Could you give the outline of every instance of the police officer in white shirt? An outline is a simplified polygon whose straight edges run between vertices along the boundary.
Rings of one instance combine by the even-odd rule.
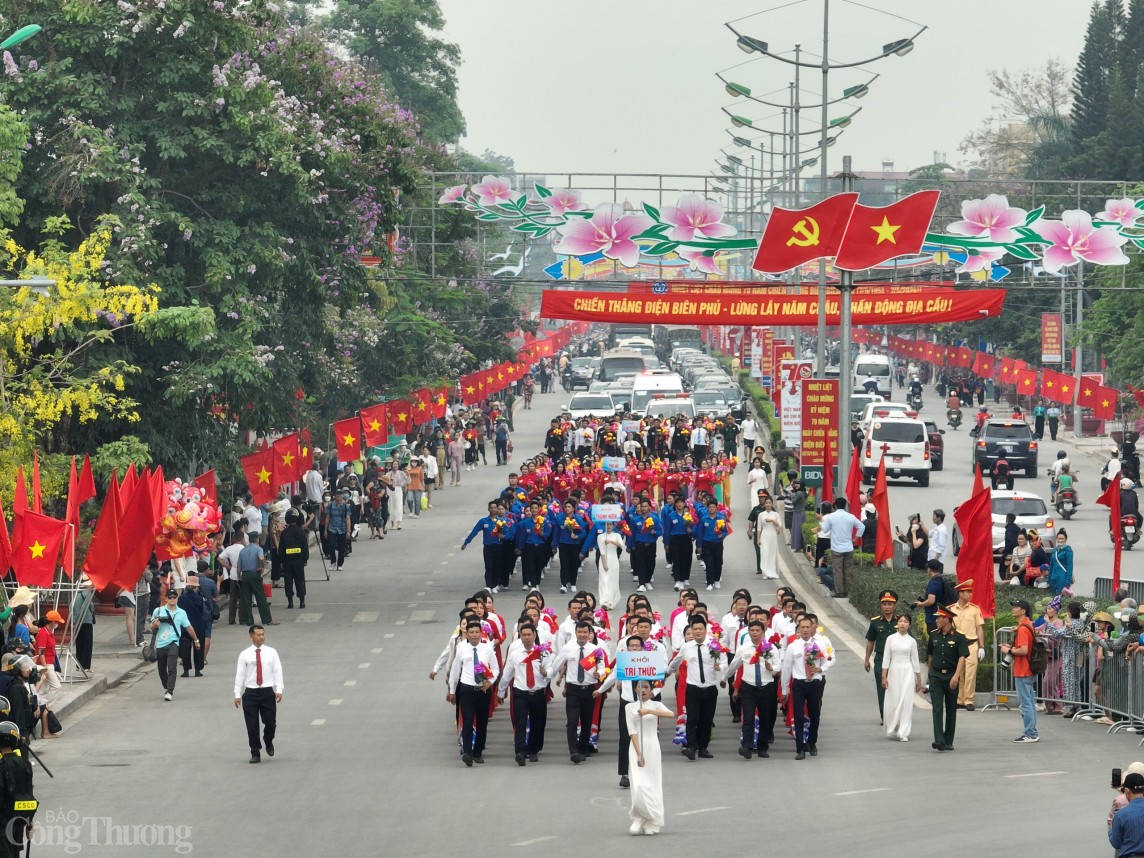
[[[818,620],[815,614],[804,614],[799,622],[797,638],[787,646],[782,660],[780,702],[791,693],[794,712],[794,725],[796,745],[796,760],[804,760],[807,752],[812,756],[817,756],[817,740],[826,672],[834,663],[833,647],[826,637],[816,633]],[[804,724],[809,717],[809,730],[804,732]]]
[[[537,628],[530,622],[520,624],[518,629],[519,643],[510,647],[499,684],[498,695],[503,700],[512,686],[512,714],[515,760],[518,766],[524,766],[526,761],[538,762],[538,754],[543,748],[547,714],[548,668],[550,653],[537,645]]]
[[[738,648],[728,667],[728,676],[733,678],[740,667],[744,669],[737,692],[741,702],[742,726],[739,754],[749,760],[754,749],[760,758],[769,757],[768,747],[777,715],[777,698],[775,676],[781,669],[781,648],[766,639],[766,624],[761,618],[751,619],[748,625],[748,640]],[[756,713],[759,721],[757,747],[755,743],[755,725]]]
[[[474,762],[483,763],[483,752],[485,745],[490,707],[489,696],[499,673],[495,652],[490,644],[481,642],[482,626],[478,620],[467,620],[465,632],[466,642],[459,645],[449,673],[447,703],[459,703],[462,725],[462,760],[467,767],[471,767]]]
[[[274,741],[276,729],[276,706],[282,699],[284,688],[284,680],[281,662],[275,649],[265,645],[265,631],[262,625],[255,624],[249,627],[251,646],[241,652],[238,657],[234,693],[234,705],[243,711],[251,754],[250,764],[260,764],[262,744],[259,738],[259,722],[261,718],[266,751],[271,758],[275,755]]]
[[[567,739],[571,762],[578,764],[587,759],[590,752],[591,729],[595,705],[593,694],[599,682],[599,674],[605,666],[603,659],[595,659],[594,664],[586,664],[586,660],[596,652],[597,648],[592,642],[594,630],[591,622],[583,620],[576,623],[575,638],[559,650],[550,668],[550,677],[557,682],[563,669],[564,692],[567,723]]]
[[[718,687],[724,665],[722,655],[709,647],[707,621],[700,613],[691,617],[688,624],[691,630],[692,640],[683,643],[668,667],[668,672],[674,672],[684,660],[688,667],[685,693],[687,742],[685,753],[688,759],[694,761],[697,756],[708,759],[713,757],[708,748],[718,699]]]

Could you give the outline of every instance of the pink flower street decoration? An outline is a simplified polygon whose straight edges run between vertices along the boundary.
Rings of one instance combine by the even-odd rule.
[[[662,220],[672,226],[667,235],[671,240],[687,242],[699,238],[717,238],[735,235],[735,228],[722,222],[723,212],[722,207],[695,194],[689,194],[680,198],[678,206],[665,206],[662,211]]]
[[[958,235],[978,237],[987,237],[992,241],[999,243],[1011,242],[1018,236],[1013,228],[1024,225],[1027,213],[1024,209],[1009,206],[1006,196],[992,194],[983,199],[964,200],[961,205],[962,220],[949,224],[948,231]]]
[[[639,261],[640,248],[632,237],[641,233],[652,224],[652,220],[644,214],[629,213],[625,215],[622,207],[617,204],[603,204],[598,207],[590,218],[579,217],[556,227],[562,237],[554,247],[556,253],[571,256],[582,256],[600,252],[607,258],[617,260],[626,267],[634,267]]]
[[[1094,220],[1120,224],[1120,228],[1131,228],[1135,226],[1138,219],[1144,215],[1144,211],[1137,207],[1132,199],[1125,198],[1117,200],[1107,200],[1104,210],[1093,216]]]
[[[551,196],[546,198],[542,201],[549,209],[552,215],[563,216],[568,212],[583,211],[589,207],[582,201],[580,192],[568,189],[555,189]]]
[[[508,202],[512,198],[513,190],[508,180],[500,177],[485,176],[480,183],[472,186],[472,192],[478,196],[478,205],[485,207],[492,206]]]
[[[463,184],[446,189],[438,201],[438,205],[443,205],[455,203],[460,203],[464,202],[464,194],[467,186]]]
[[[1071,265],[1082,259],[1088,262],[1101,265],[1126,265],[1129,260],[1120,248],[1128,241],[1127,237],[1120,235],[1114,227],[1095,227],[1089,214],[1081,210],[1069,210],[1062,212],[1061,221],[1041,221],[1035,226],[1047,245],[1042,263],[1046,271],[1056,274],[1062,267]]]
[[[1001,259],[1005,254],[1004,250],[977,248],[968,252],[966,261],[956,269],[956,273],[965,273],[977,271],[989,271],[993,263]]]
[[[679,256],[690,263],[690,269],[698,271],[707,274],[718,274],[719,270],[713,255],[709,255],[705,250],[681,247],[676,251]]]

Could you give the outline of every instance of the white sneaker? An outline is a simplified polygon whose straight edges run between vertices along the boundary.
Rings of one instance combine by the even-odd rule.
[[[341,572],[342,570],[343,572],[343,567],[341,566],[337,566],[335,571]]]
[[[634,583],[638,583],[638,576],[636,575],[632,575],[632,582]]]
[[[1031,736],[1023,735],[1013,740],[1016,743],[1035,743],[1039,742],[1039,736]]]
[[[716,581],[714,584],[715,589],[721,589],[721,581]]]
[[[654,588],[651,582],[650,582],[645,585],[646,586],[646,590],[650,591],[654,589]]]
[[[521,590],[524,591],[528,591],[529,589],[528,585],[522,585]]]
[[[167,691],[164,695],[164,701],[168,702],[172,701],[173,697],[172,693]]]
[[[682,582],[676,582],[673,586],[673,590],[677,591],[681,591],[684,588]]]
[[[714,589],[712,585],[707,585],[706,588],[707,591],[711,591]]]
[[[562,585],[561,585],[560,589],[560,593],[565,594],[568,592],[566,586]]]
[[[643,585],[641,585],[635,589],[638,592],[646,592],[647,588]]]

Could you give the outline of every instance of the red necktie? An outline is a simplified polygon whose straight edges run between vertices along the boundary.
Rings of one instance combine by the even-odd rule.
[[[528,686],[530,690],[534,687],[535,681],[535,677],[533,663],[531,658],[526,659],[526,674]]]
[[[263,682],[263,674],[260,648],[256,648],[256,682],[259,687],[261,687]]]

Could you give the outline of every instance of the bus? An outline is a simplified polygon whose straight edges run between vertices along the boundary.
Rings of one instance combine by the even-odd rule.
[[[666,361],[670,356],[672,349],[678,346],[687,346],[696,348],[703,352],[701,331],[697,327],[664,325],[656,325],[654,330],[653,339],[662,360]]]
[[[652,325],[628,323],[616,323],[610,325],[608,347],[614,349],[620,341],[631,337],[652,338]]]

